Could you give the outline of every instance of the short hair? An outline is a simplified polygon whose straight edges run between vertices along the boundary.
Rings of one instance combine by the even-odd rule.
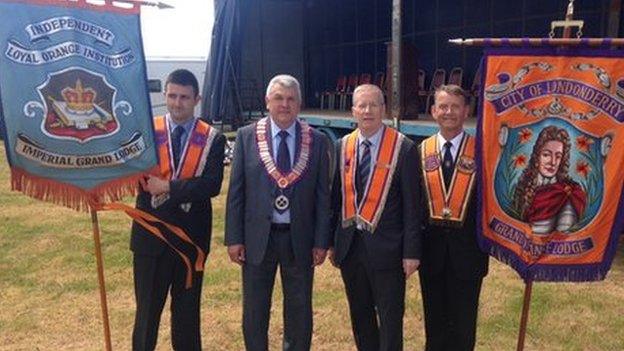
[[[450,95],[463,97],[464,103],[466,106],[468,103],[468,95],[465,90],[461,87],[457,85],[453,84],[448,84],[446,85],[442,85],[435,90],[434,97],[434,102],[435,104],[435,100],[440,92],[444,92]]]
[[[193,89],[195,97],[199,94],[199,85],[197,79],[194,74],[190,71],[186,69],[177,69],[170,73],[166,80],[165,89],[169,83],[185,86],[191,86]]]
[[[280,74],[282,75],[277,75],[272,78],[267,86],[265,97],[269,97],[270,92],[271,92],[275,85],[279,85],[285,88],[294,89],[296,93],[298,101],[301,102],[301,92],[300,85],[297,79],[290,75],[284,74]]]
[[[377,85],[371,84],[364,84],[357,86],[353,92],[352,99],[355,104],[356,96],[366,91],[370,91],[375,93],[378,95],[379,99],[381,105],[384,105],[384,95],[382,90]]]

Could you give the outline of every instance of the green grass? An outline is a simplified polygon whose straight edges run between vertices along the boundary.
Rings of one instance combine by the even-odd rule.
[[[0,350],[102,350],[104,346],[92,231],[89,213],[82,213],[34,200],[10,190],[9,170],[4,155],[4,149],[0,148]],[[602,282],[578,284],[538,283],[534,285],[525,350],[624,350],[624,260],[621,248],[607,279]],[[212,246],[204,279],[202,309],[202,333],[204,350],[244,350],[241,331],[241,288],[239,268],[229,262],[223,243],[223,219],[226,182],[223,193],[213,201],[214,223]],[[130,220],[122,213],[99,212],[113,350],[129,350],[134,311],[131,254],[128,247]],[[516,345],[524,284],[509,267],[492,260],[490,273],[483,283],[476,350],[514,350]],[[315,277],[313,350],[355,350],[351,334],[347,303],[338,271],[327,263],[318,269]],[[419,286],[416,275],[408,281],[404,333],[406,350],[421,350],[424,342],[423,319]],[[271,350],[279,349],[281,345],[281,291],[278,277],[275,291],[270,334]],[[158,350],[170,350],[169,313],[166,307],[162,319]]]

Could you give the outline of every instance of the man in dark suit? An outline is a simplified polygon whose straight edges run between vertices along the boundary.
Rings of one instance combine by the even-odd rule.
[[[360,85],[354,92],[352,113],[358,124],[357,130],[343,138],[336,146],[337,165],[332,192],[333,223],[335,231],[334,249],[329,251],[332,263],[340,268],[345,287],[351,314],[352,328],[357,348],[362,351],[403,350],[403,323],[406,279],[418,269],[421,252],[420,213],[416,208],[419,204],[419,184],[413,180],[419,172],[415,144],[396,130],[382,124],[385,106],[382,92],[376,85]]]
[[[329,227],[330,207],[329,142],[325,136],[297,119],[301,102],[299,83],[293,76],[279,75],[270,80],[265,99],[270,116],[238,130],[234,152],[227,203],[225,241],[231,261],[242,265],[243,295],[243,333],[247,350],[268,350],[268,332],[272,293],[276,271],[280,267],[284,300],[284,327],[283,350],[310,350],[312,327],[312,288],[314,267],[324,262],[330,239]]]
[[[453,351],[470,350],[474,349],[479,296],[483,277],[488,273],[488,256],[480,250],[477,243],[474,189],[476,163],[475,158],[474,138],[463,131],[463,125],[469,113],[465,92],[458,85],[447,85],[439,88],[435,95],[435,101],[431,111],[440,128],[439,133],[425,140],[420,146],[419,154],[422,164],[423,202],[423,217],[428,218],[424,232],[423,262],[419,271],[425,316],[426,351],[444,350]]]
[[[212,212],[210,198],[219,194],[223,177],[224,137],[204,121],[194,118],[194,108],[201,99],[196,78],[189,70],[176,70],[167,77],[165,88],[165,96],[168,112],[166,116],[155,117],[154,123],[159,160],[160,175],[150,175],[141,183],[142,189],[137,197],[136,208],[184,230],[192,242],[190,252],[199,247],[207,257],[211,235]],[[200,300],[203,272],[190,272],[183,260],[173,248],[178,240],[183,245],[189,245],[161,227],[162,239],[151,230],[135,221],[132,226],[131,247],[133,254],[135,294],[137,307],[133,335],[133,350],[153,350],[156,344],[161,313],[168,293],[171,295],[171,325],[172,345],[175,350],[201,350],[200,327]],[[192,278],[192,286],[188,288],[187,278]],[[169,247],[163,239],[174,245]]]

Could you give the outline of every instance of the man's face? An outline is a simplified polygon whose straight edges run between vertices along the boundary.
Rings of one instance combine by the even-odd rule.
[[[465,102],[464,97],[449,94],[443,91],[439,91],[435,97],[435,103],[432,107],[431,114],[440,127],[440,129],[443,133],[452,134],[458,134],[463,128],[463,124],[468,116],[469,109]]]
[[[181,85],[173,83],[167,83],[166,88],[165,95],[167,108],[173,121],[177,123],[183,123],[194,117],[194,108],[200,100],[200,96],[195,94],[192,86]]]
[[[539,173],[545,177],[554,177],[559,169],[562,160],[563,154],[563,143],[559,141],[553,140],[545,143],[541,150],[539,154]]]
[[[354,98],[354,103],[352,109],[352,113],[357,122],[359,130],[365,135],[369,136],[373,134],[381,128],[385,107],[379,95],[376,91],[371,91],[365,90],[358,93]]]
[[[279,84],[275,84],[267,97],[265,97],[266,104],[270,115],[276,124],[282,128],[286,128],[290,126],[299,114],[300,108],[300,102],[295,88],[286,88]]]

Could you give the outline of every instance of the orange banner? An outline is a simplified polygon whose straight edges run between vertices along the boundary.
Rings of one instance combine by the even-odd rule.
[[[624,168],[624,148],[616,147],[616,140],[624,139],[624,60],[620,57],[602,57],[593,52],[544,52],[540,56],[526,51],[505,49],[486,53],[481,112],[478,130],[480,214],[480,245],[486,251],[515,268],[523,278],[538,281],[587,281],[604,279],[613,259],[618,236],[622,229],[623,216],[621,204]]]

